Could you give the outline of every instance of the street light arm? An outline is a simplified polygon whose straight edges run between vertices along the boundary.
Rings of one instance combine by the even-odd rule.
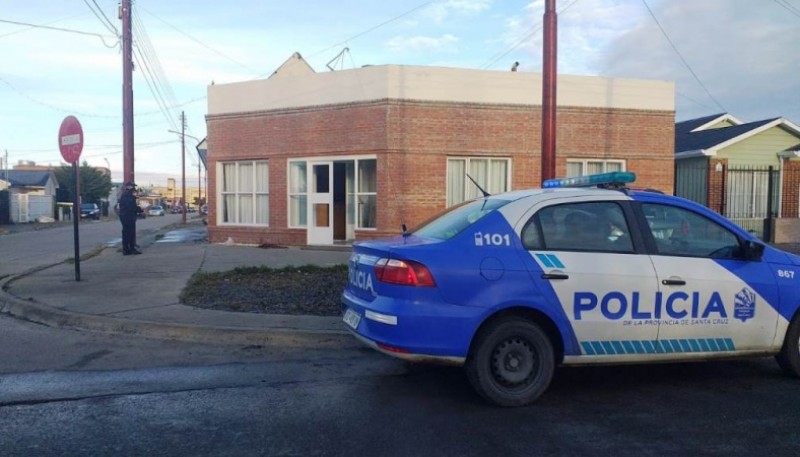
[[[168,130],[169,133],[173,133],[184,136],[192,138],[198,142],[199,143],[203,141],[192,135],[172,130]]]

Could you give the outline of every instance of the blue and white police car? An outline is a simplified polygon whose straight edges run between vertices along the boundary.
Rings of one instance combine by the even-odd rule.
[[[450,209],[416,229],[395,238],[355,243],[349,262],[349,282],[343,294],[343,320],[358,339],[384,353],[411,361],[433,361],[465,366],[468,380],[482,397],[503,407],[532,403],[547,389],[556,366],[688,361],[732,357],[775,355],[781,368],[791,376],[800,377],[800,257],[769,247],[730,221],[691,201],[650,191],[633,191],[624,186],[636,179],[632,173],[611,173],[546,181],[542,189],[518,191],[480,198]]]

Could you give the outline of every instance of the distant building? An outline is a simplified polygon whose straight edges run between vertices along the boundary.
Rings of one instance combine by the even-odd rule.
[[[492,193],[540,185],[541,75],[535,73],[392,65],[370,66],[350,70],[317,73],[296,53],[268,79],[208,86],[207,144],[208,152],[209,239],[214,243],[232,239],[241,244],[327,245],[400,233],[401,225],[414,226],[447,207],[480,195],[467,174]],[[673,191],[674,84],[670,82],[559,75],[558,106],[557,174],[563,176],[622,170],[637,172],[637,186]]]
[[[56,199],[57,179],[52,171],[28,170],[14,169],[0,172],[0,190],[8,190],[10,203],[9,207],[10,223],[22,223],[33,222],[43,216],[55,218]]]

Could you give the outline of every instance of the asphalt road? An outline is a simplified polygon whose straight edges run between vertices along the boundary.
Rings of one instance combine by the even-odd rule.
[[[559,369],[549,391],[533,407],[505,409],[489,406],[474,394],[459,368],[409,365],[366,349],[320,351],[276,350],[254,347],[196,345],[55,330],[0,317],[0,402],[0,447],[3,455],[186,455],[302,455],[473,456],[592,455],[637,456],[655,455],[786,456],[800,454],[800,382],[782,376],[772,359],[672,365]]]
[[[772,359],[666,365],[559,369],[548,392],[533,406],[515,409],[494,408],[475,396],[460,368],[409,365],[366,349],[286,350],[257,347],[203,345],[53,329],[0,316],[0,456],[186,455],[239,456],[247,455],[526,456],[544,455],[675,456],[791,456],[800,455],[800,381],[784,377]],[[16,260],[27,249],[52,255],[70,256],[71,229],[53,229],[43,232],[0,236],[0,273],[7,267],[7,255]],[[93,243],[104,243],[117,237],[118,223],[101,222],[82,229]],[[148,218],[151,224],[171,223],[168,218]]]

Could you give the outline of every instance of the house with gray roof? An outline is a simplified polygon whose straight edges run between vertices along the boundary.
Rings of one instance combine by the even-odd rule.
[[[715,210],[765,239],[781,238],[781,227],[794,227],[800,215],[800,127],[786,118],[779,117],[746,123],[727,113],[723,113],[675,123],[675,194],[698,202]]]
[[[54,217],[55,213],[56,193],[58,183],[54,173],[47,170],[16,170],[0,170],[0,190],[8,190],[10,223],[24,223],[36,221],[41,217]]]

